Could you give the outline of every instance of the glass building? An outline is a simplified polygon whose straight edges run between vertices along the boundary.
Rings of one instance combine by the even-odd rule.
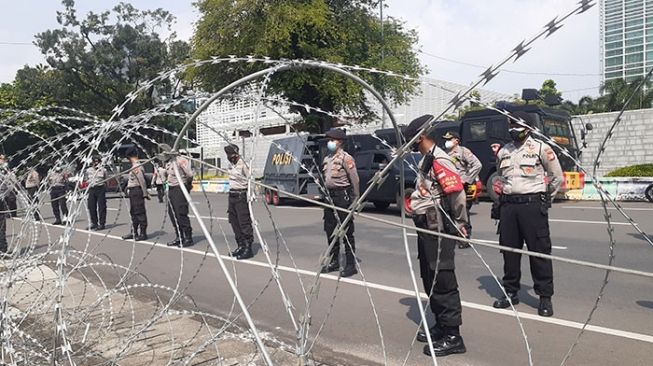
[[[600,12],[601,64],[603,81],[623,78],[628,81],[644,76],[653,65],[653,0],[600,0]]]

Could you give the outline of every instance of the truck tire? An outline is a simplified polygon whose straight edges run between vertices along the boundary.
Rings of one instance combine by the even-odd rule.
[[[266,204],[271,205],[272,203],[272,195],[270,190],[269,189],[265,189],[264,192],[264,199]]]
[[[376,209],[380,211],[382,211],[386,209],[390,206],[390,204],[389,202],[377,201],[373,201],[373,203]]]
[[[645,195],[647,199],[649,202],[653,202],[653,184],[652,184],[648,186],[645,191]]]
[[[490,175],[485,185],[485,189],[487,194],[494,202],[498,201],[499,197],[494,191],[493,187],[493,183],[498,179],[500,178],[497,172],[495,172]]]
[[[281,199],[277,190],[273,190],[272,193],[272,204],[275,206],[279,206],[281,203]]]

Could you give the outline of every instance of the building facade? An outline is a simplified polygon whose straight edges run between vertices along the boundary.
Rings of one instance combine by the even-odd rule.
[[[653,0],[600,0],[600,54],[603,82],[622,78],[628,81],[644,76],[653,65]]]

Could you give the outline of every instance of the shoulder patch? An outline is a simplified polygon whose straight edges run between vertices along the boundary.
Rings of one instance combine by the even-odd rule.
[[[547,146],[544,150],[544,151],[546,154],[548,160],[551,161],[555,160],[557,158],[555,153],[552,148],[548,147]]]

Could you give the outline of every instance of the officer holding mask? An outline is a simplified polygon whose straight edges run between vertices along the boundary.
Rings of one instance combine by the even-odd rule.
[[[497,152],[497,171],[502,179],[497,180],[493,188],[500,197],[499,204],[499,219],[500,245],[512,248],[522,249],[525,242],[529,251],[551,255],[551,242],[549,228],[548,210],[563,181],[563,175],[559,161],[555,153],[549,145],[531,136],[529,129],[511,120],[510,125],[510,134],[513,140]],[[540,296],[538,315],[547,317],[553,315],[553,308],[551,300],[553,293],[553,272],[551,259],[529,257],[535,293]],[[503,285],[510,299],[504,296],[494,302],[494,308],[506,308],[513,304],[519,304],[518,292],[520,288],[521,270],[521,254],[503,251],[504,263]],[[534,126],[536,115],[523,112],[516,112],[511,115],[530,126]]]
[[[324,158],[322,171],[327,191],[335,206],[347,209],[357,200],[360,195],[359,178],[353,157],[344,150],[342,145],[347,133],[340,129],[332,128],[325,134],[329,140],[327,144],[329,154]],[[343,243],[345,247],[346,260],[344,267],[340,273],[342,277],[349,277],[358,273],[356,266],[354,230],[354,223],[352,219],[348,224]],[[342,223],[347,216],[347,212],[333,210],[325,207],[324,212],[324,227],[327,237],[327,243],[330,244],[338,223]],[[339,258],[340,250],[339,241],[337,241],[331,251],[329,264],[323,267],[321,273],[327,273],[340,270]]]

